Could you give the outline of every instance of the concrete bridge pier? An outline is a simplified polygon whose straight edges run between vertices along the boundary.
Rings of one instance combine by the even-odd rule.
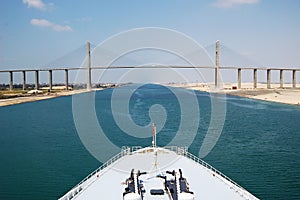
[[[39,70],[35,70],[35,89],[38,90],[39,88]]]
[[[238,89],[241,89],[241,78],[242,80],[241,73],[241,68],[238,68]]]
[[[256,89],[257,87],[257,69],[254,69],[253,74],[253,88]]]
[[[9,72],[10,76],[10,90],[13,90],[13,71],[11,71]]]
[[[267,89],[270,89],[271,87],[271,69],[267,69]]]
[[[296,88],[296,70],[292,70],[292,84],[293,88]]]
[[[65,90],[68,91],[68,69],[65,69]]]
[[[283,80],[283,69],[280,69],[280,88],[283,88],[284,81]]]
[[[49,89],[51,92],[53,85],[53,81],[52,70],[49,70]]]
[[[22,80],[23,88],[21,89],[26,90],[26,71],[22,71]]]

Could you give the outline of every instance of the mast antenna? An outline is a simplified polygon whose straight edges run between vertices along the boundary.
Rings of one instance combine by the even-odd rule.
[[[156,147],[156,128],[155,123],[152,123],[152,138],[153,136],[152,145],[154,147]]]

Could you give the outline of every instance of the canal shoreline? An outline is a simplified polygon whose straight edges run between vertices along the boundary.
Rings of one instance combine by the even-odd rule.
[[[237,83],[224,83],[221,89],[216,89],[213,83],[184,83],[182,84],[169,84],[166,86],[178,87],[193,90],[201,91],[211,93],[225,94],[229,95],[242,97],[246,98],[278,103],[285,104],[300,106],[300,88],[293,88],[291,84],[285,84],[283,88],[280,88],[280,84],[271,84],[271,89],[267,89],[267,84],[263,83],[258,83],[257,88],[253,88],[253,83],[243,83],[243,87],[240,89],[236,89]]]
[[[53,93],[48,93],[35,95],[29,96],[16,97],[14,98],[0,99],[0,107],[7,106],[9,106],[24,103],[38,101],[43,100],[60,97],[65,96],[70,96],[76,94],[84,93],[87,92],[91,92],[85,89],[81,89],[79,90],[64,91]],[[103,90],[105,88],[97,88],[97,89],[90,90],[93,91]]]
[[[224,94],[243,97],[253,99],[271,102],[300,106],[300,88],[293,88],[287,84],[284,88],[280,88],[277,84],[272,84],[272,89],[267,89],[266,84],[262,83],[258,83],[258,88],[252,88],[252,83],[243,83],[244,88],[240,89],[235,89],[237,84],[233,83],[229,83],[223,84],[223,89],[215,89],[214,84],[200,83],[184,83],[180,84],[176,83],[177,84],[164,84],[165,86],[185,88],[186,89],[201,91],[205,92],[214,93]],[[68,96],[76,94],[84,93],[89,91],[85,89],[81,89],[79,90],[64,91],[53,93],[49,93],[30,96],[19,97],[13,98],[4,99],[0,99],[0,107],[4,106],[8,106],[18,104],[29,102],[44,100],[64,96]],[[91,91],[103,90],[105,88],[98,88]]]

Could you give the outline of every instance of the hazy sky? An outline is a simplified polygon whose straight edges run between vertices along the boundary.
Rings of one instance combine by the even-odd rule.
[[[234,50],[262,64],[269,66],[277,66],[300,67],[300,55],[299,51],[300,41],[300,1],[296,0],[187,0],[136,0],[118,1],[110,0],[104,1],[98,0],[0,0],[0,69],[7,69],[42,66],[80,47],[88,41],[96,45],[111,36],[125,30],[142,27],[160,27],[172,29],[183,33],[191,37],[203,46],[210,46],[217,40]]]

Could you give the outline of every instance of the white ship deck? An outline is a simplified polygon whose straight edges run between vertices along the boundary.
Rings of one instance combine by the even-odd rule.
[[[183,148],[176,147],[160,148],[147,147],[142,149],[137,150],[132,148],[124,148],[121,153],[117,155],[110,160],[67,193],[67,194],[60,198],[61,200],[74,199],[78,200],[85,199],[91,200],[96,199],[105,199],[116,200],[123,199],[123,194],[125,186],[124,182],[129,176],[132,169],[148,172],[146,175],[141,176],[141,179],[145,181],[145,186],[146,192],[144,196],[144,200],[157,199],[169,199],[163,196],[155,196],[155,198],[149,194],[151,186],[151,178],[162,172],[181,169],[190,186],[190,191],[194,192],[195,198],[196,200],[225,199],[231,200],[248,199],[258,199],[227,177],[203,161],[189,153]],[[157,158],[157,169],[155,166],[155,161]],[[154,151],[158,152],[156,159]]]

